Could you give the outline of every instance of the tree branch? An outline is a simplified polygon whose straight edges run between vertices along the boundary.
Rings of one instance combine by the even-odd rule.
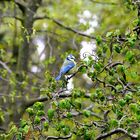
[[[0,18],[15,18],[17,20],[21,21],[22,24],[23,20],[23,19],[19,17],[15,16],[3,15],[5,16],[0,16]]]
[[[126,134],[127,136],[134,140],[136,140],[138,137],[138,135],[130,133],[126,130],[122,128],[116,128],[118,129],[111,130],[111,131],[107,133],[101,134],[95,139],[97,140],[101,140],[115,134],[120,133]]]
[[[27,5],[24,1],[14,0],[15,4],[18,5],[19,9],[21,10],[23,14],[25,14],[25,10],[27,7]]]
[[[104,87],[109,87],[115,90],[116,91],[118,90],[115,88],[116,87],[110,84],[104,83],[106,82],[101,80],[97,78],[96,79],[97,81],[103,84]]]
[[[100,128],[105,128],[105,125],[101,125],[94,121],[95,122],[91,122],[91,124],[84,124],[75,120],[74,119],[75,124],[77,124],[83,126],[92,127],[93,125]]]
[[[85,65],[81,65],[76,72],[71,75],[71,76],[66,79],[68,81],[69,80],[77,74],[82,67],[85,67],[86,69],[89,68]]]
[[[41,102],[50,101],[52,99],[56,98],[56,93],[52,94],[52,97],[50,98],[47,96],[41,98],[37,98],[26,101],[25,105],[25,109],[31,106],[35,103],[37,102]],[[67,93],[62,93],[67,90],[62,90],[57,93],[58,98],[61,98],[59,99],[63,98],[67,98],[72,96],[70,92],[69,94]],[[90,93],[89,95],[88,93],[83,96],[86,98],[90,98]]]
[[[119,5],[119,3],[109,2],[98,1],[94,0],[90,0],[91,2],[99,4],[110,5]]]
[[[123,62],[113,62],[115,63],[111,63],[109,66],[109,68],[115,67],[115,66],[119,65],[123,65]]]
[[[0,61],[0,64],[10,73],[12,73],[12,71],[4,62]]]
[[[63,24],[59,21],[50,17],[46,16],[42,17],[35,17],[34,20],[41,20],[46,18],[47,19],[51,20],[56,24],[61,27],[67,30],[77,34],[78,35],[86,37],[92,39],[96,39],[96,37],[94,36],[89,35],[77,30],[67,26]],[[104,41],[105,41],[105,39],[101,39]]]
[[[47,95],[46,97],[38,98],[33,99],[26,102],[25,105],[25,109],[33,105],[34,103],[39,102],[44,102],[49,100],[49,97]]]
[[[47,140],[54,139],[68,139],[72,137],[72,133],[68,134],[70,135],[64,136],[58,136],[60,137],[54,136],[49,136],[45,139]]]

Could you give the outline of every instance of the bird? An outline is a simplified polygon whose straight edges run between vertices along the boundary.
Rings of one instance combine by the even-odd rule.
[[[69,74],[71,70],[72,72],[72,68],[73,70],[75,66],[76,67],[75,57],[71,54],[69,54],[66,58],[60,70],[59,75],[54,79],[57,81],[61,79],[62,77],[63,76],[67,74],[68,72]]]

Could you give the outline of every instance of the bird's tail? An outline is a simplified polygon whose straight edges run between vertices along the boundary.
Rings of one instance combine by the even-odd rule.
[[[56,81],[60,80],[61,76],[61,74],[59,74],[55,79]]]

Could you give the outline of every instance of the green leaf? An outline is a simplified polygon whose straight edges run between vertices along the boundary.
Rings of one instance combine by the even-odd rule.
[[[107,32],[106,37],[111,37],[113,34],[113,32]]]
[[[35,113],[33,109],[34,108],[27,108],[26,111],[29,115],[29,116],[33,116]]]
[[[117,45],[116,47],[115,45],[115,51],[118,53],[120,53],[122,49],[121,47]]]
[[[67,104],[65,99],[63,99],[59,101],[59,107],[62,109],[66,109],[66,105],[67,107],[66,103]]]
[[[17,132],[17,128],[14,124],[11,129],[10,128],[9,133],[13,134]]]
[[[119,102],[118,102],[121,107],[124,107],[126,103],[127,102],[123,99],[120,99]]]
[[[126,102],[130,102],[128,101],[132,100],[132,93],[130,92],[126,94],[124,100],[125,98]]]
[[[129,104],[129,106],[130,110],[134,113],[136,113],[137,109],[137,104],[136,103],[133,103]]]
[[[114,68],[111,68],[109,71],[109,75],[113,76],[115,73],[116,73]]]
[[[140,114],[138,115],[136,115],[136,117],[139,123],[140,121]]]
[[[94,72],[89,72],[88,75],[90,79],[91,77],[93,81],[97,76],[97,74],[94,70]]]
[[[92,92],[90,97],[91,101],[93,101],[93,103],[98,96],[98,95],[95,91],[93,94]]]
[[[124,73],[126,69],[124,65],[118,65],[117,68],[118,72],[123,72]]]
[[[47,111],[48,117],[51,121],[54,116],[55,110],[53,109],[48,109],[48,113]]]
[[[48,121],[45,121],[43,125],[45,130],[48,130],[49,126],[49,125]]]
[[[104,54],[105,52],[106,54],[106,52],[108,49],[109,48],[107,44],[103,44],[102,49]]]
[[[44,116],[45,114],[45,112],[41,110],[40,109],[37,113],[37,116]]]
[[[82,105],[81,101],[77,99],[78,100],[74,100],[73,103],[74,107],[77,109],[81,109]]]
[[[26,125],[22,130],[23,133],[26,134],[28,133],[30,126],[28,125]]]
[[[35,124],[39,124],[41,122],[41,118],[37,116],[35,116],[34,121]]]
[[[121,33],[119,29],[117,29],[114,31],[114,35],[117,36],[121,35]]]
[[[131,51],[127,51],[126,55],[125,56],[126,60],[130,61],[131,63],[134,57],[134,53]]]
[[[102,89],[98,88],[99,89],[96,89],[97,98],[101,101],[104,101],[105,99],[104,93],[103,93]]]
[[[94,68],[98,71],[100,71],[102,67],[102,64],[100,62],[96,62],[94,65]]]
[[[133,38],[129,38],[127,39],[128,41],[131,48],[132,46],[132,49],[135,45],[135,40],[134,42]]]
[[[136,71],[132,71],[131,70],[130,75],[132,78],[137,79],[138,77],[138,75]]]
[[[34,109],[37,110],[43,110],[44,108],[44,104],[40,102],[36,102],[33,106]]]
[[[70,131],[70,127],[68,126],[66,126],[62,128],[62,130],[64,134],[64,135],[68,135]]]
[[[109,121],[109,124],[111,128],[113,128],[118,126],[118,121],[115,119],[113,119]]]
[[[83,114],[85,117],[90,117],[91,113],[91,111],[89,110],[85,110],[84,109]]]
[[[96,43],[99,45],[102,41],[102,37],[101,36],[97,36],[96,39]]]
[[[72,92],[72,97],[76,98],[81,97],[85,95],[85,90],[77,88],[78,89],[73,89]]]
[[[59,107],[62,109],[70,109],[71,108],[71,104],[69,99],[63,99],[59,101]]]
[[[89,131],[91,130],[86,130],[84,134],[84,140],[92,140],[93,132]]]
[[[26,127],[24,126],[27,125],[27,121],[22,119],[20,122],[20,127],[22,128]]]
[[[72,118],[72,114],[69,112],[67,112],[66,116],[68,117],[66,118],[70,118],[68,119]]]
[[[87,68],[83,66],[79,68],[78,71],[84,74],[85,72],[86,74]]]
[[[115,85],[117,86],[115,87],[117,91],[123,90],[121,89],[123,88],[122,85],[118,84],[119,85]]]

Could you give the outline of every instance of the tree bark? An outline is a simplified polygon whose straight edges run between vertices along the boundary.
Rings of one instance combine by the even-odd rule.
[[[28,0],[27,3],[27,7],[23,7],[25,8],[23,15],[24,15],[23,28],[23,42],[22,46],[19,47],[18,58],[17,71],[19,75],[19,80],[21,81],[23,80],[22,73],[25,72],[25,74],[28,70],[29,56],[30,47],[28,46],[30,46],[31,36],[33,31],[34,15],[35,15],[38,8],[41,3],[41,0]]]

